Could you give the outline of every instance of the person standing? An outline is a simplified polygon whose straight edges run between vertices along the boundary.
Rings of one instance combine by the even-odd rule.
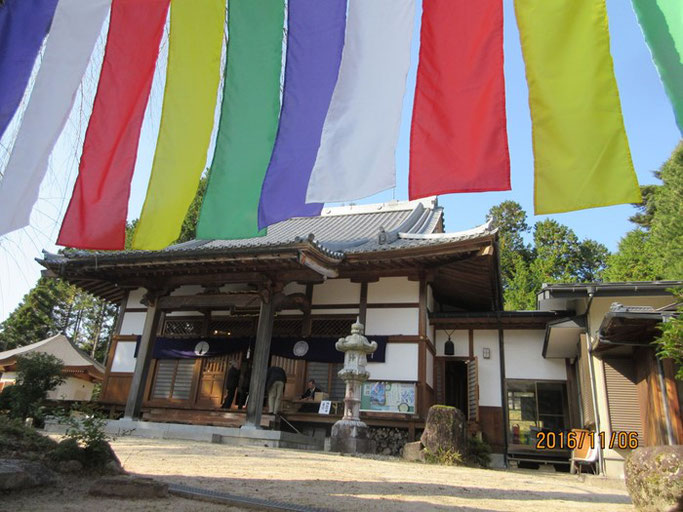
[[[276,366],[272,366],[267,370],[266,383],[266,388],[268,395],[268,412],[271,414],[278,414],[280,409],[281,400],[283,395],[285,385],[287,378],[285,370],[283,368]]]
[[[251,364],[250,360],[245,359],[243,362],[242,369],[239,379],[237,395],[237,401],[238,409],[241,410],[245,406],[249,392],[250,383],[251,375]]]
[[[239,381],[240,373],[240,369],[237,368],[234,361],[230,361],[230,367],[227,373],[226,384],[226,389],[227,393],[224,401],[221,407],[225,409],[230,409],[232,405],[238,385]]]

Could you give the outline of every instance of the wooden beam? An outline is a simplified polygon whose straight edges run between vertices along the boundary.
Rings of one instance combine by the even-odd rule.
[[[189,310],[214,309],[219,310],[234,307],[244,307],[258,304],[260,300],[260,296],[257,292],[250,293],[224,294],[219,294],[172,296],[166,296],[158,299],[158,308],[161,310],[172,310],[176,311]]]
[[[143,331],[138,349],[137,357],[128,398],[125,409],[124,417],[130,419],[139,419],[149,370],[150,363],[152,360],[153,347],[160,316],[160,310],[157,305],[158,299],[150,302],[145,319]]]
[[[252,363],[252,370],[250,382],[246,421],[242,428],[249,429],[260,429],[263,404],[265,393],[266,377],[269,358],[273,324],[275,313],[275,309],[274,300],[261,303],[260,312],[255,343],[255,348]]]
[[[359,322],[365,327],[367,323],[367,306],[368,286],[368,282],[362,282],[360,290],[359,311]]]

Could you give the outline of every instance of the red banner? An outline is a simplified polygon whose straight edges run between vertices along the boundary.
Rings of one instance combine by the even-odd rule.
[[[510,190],[509,161],[506,126],[503,44],[503,0],[425,0],[423,6],[420,53],[412,121],[410,153],[409,199],[448,193]]]
[[[113,0],[106,50],[92,114],[87,131],[79,167],[79,173],[57,243],[61,245],[86,249],[114,250],[124,248],[126,220],[131,181],[135,164],[141,127],[152,83],[160,42],[167,16],[169,0]]]

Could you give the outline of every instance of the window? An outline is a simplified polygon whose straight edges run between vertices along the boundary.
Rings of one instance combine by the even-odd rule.
[[[163,399],[186,400],[190,399],[194,371],[195,359],[162,359],[157,361],[156,371],[152,395],[152,399]]]
[[[509,423],[509,444],[535,447],[537,431],[550,431],[559,432],[568,428],[568,413],[566,383],[562,382],[532,381],[524,380],[507,380],[508,417]]]

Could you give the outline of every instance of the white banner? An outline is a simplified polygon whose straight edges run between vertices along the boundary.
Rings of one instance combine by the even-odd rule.
[[[41,66],[6,168],[0,186],[0,235],[29,225],[31,210],[37,199],[41,183],[46,173],[50,154],[65,125],[72,108],[78,88],[111,5],[111,0],[59,0],[49,34]]]
[[[336,202],[360,199],[395,186],[395,151],[400,127],[402,107],[410,61],[410,52],[415,12],[414,0],[349,0],[346,34],[339,75],[324,125],[319,149],[307,191],[306,202]]]

